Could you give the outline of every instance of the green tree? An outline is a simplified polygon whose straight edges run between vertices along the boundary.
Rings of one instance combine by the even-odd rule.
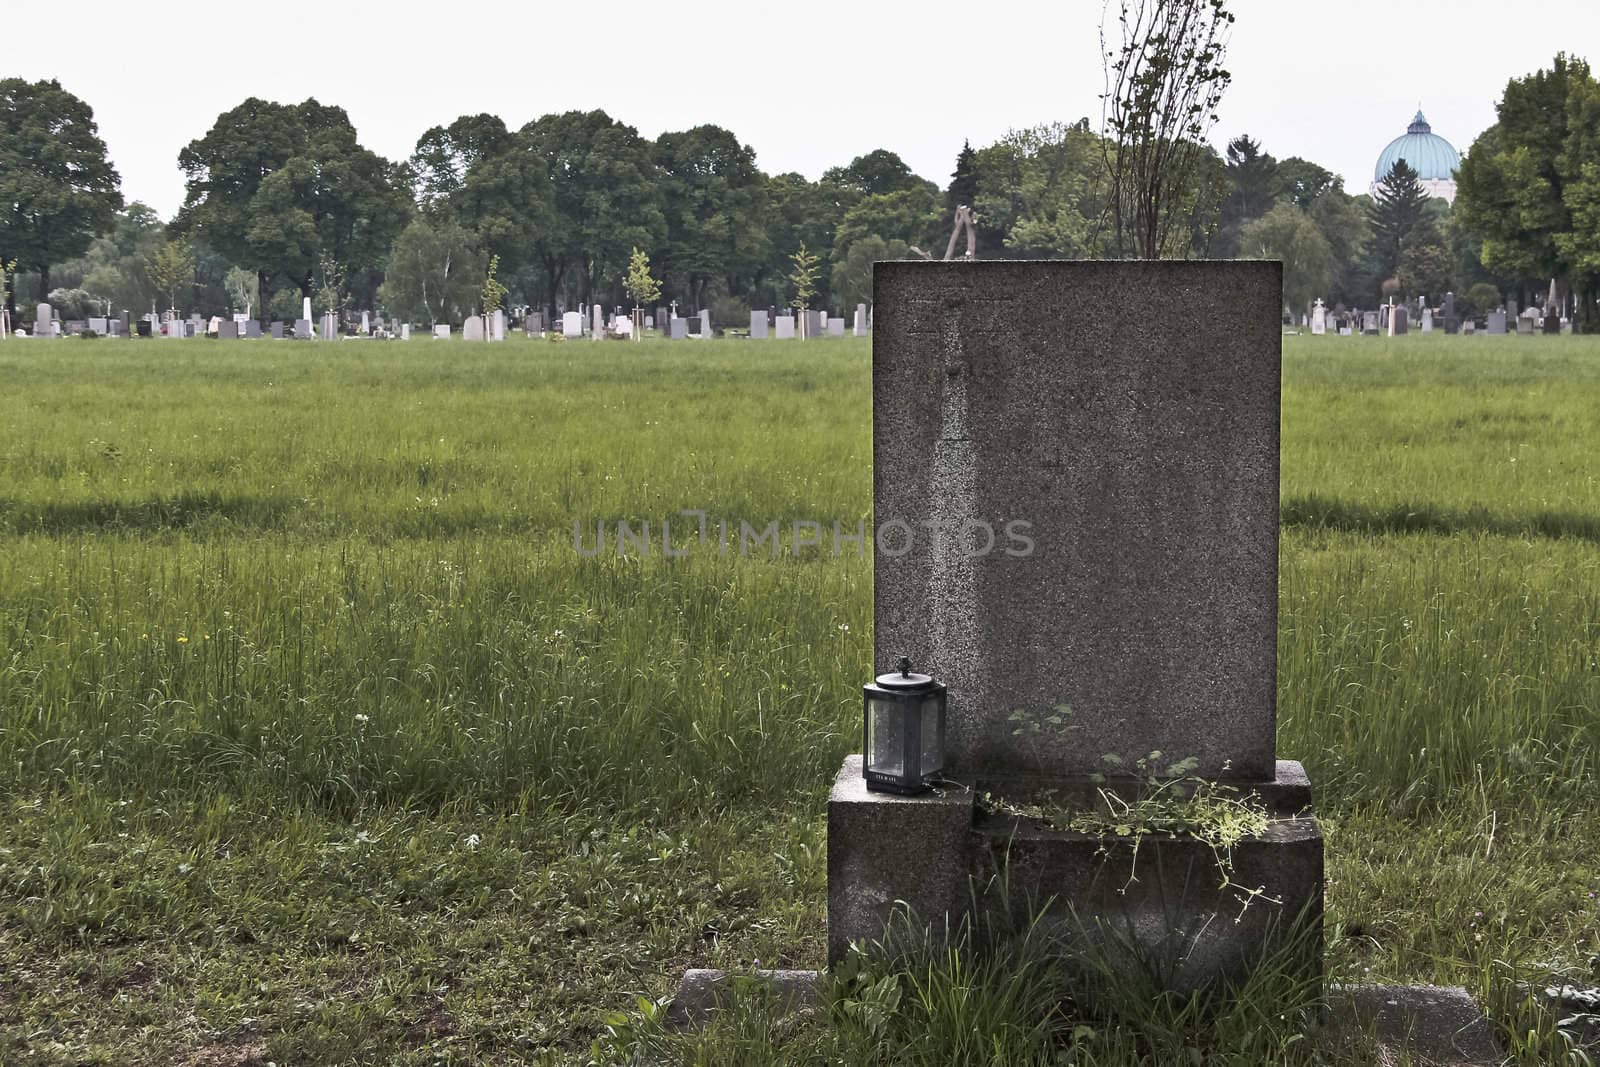
[[[1102,25],[1102,53],[1105,58],[1104,128],[1103,155],[1107,176],[1114,252],[1150,260],[1190,254],[1197,232],[1210,228],[1205,218],[1215,207],[1205,171],[1216,155],[1207,142],[1221,98],[1232,78],[1222,65],[1234,16],[1226,10],[1226,0],[1120,0],[1105,13],[1117,12],[1118,40],[1109,44]]]
[[[480,292],[480,300],[482,311],[485,317],[491,316],[503,307],[503,303],[508,290],[496,277],[499,266],[499,256],[492,256],[487,268],[485,280]]]
[[[888,193],[867,195],[847,210],[835,230],[832,261],[838,263],[843,262],[851,246],[865,237],[875,235],[889,241],[897,241],[926,248],[937,243],[941,254],[946,238],[940,231],[948,232],[948,224],[943,212],[942,196],[931,182]]]
[[[1453,289],[1453,266],[1450,246],[1445,233],[1445,216],[1426,211],[1408,236],[1402,249],[1395,276],[1400,283],[1400,291],[1408,297],[1432,297],[1435,302],[1441,301],[1444,293]]]
[[[955,168],[951,175],[951,182],[945,193],[945,202],[946,214],[953,217],[956,208],[964,205],[972,208],[976,203],[978,195],[978,185],[976,169],[976,153],[968,140],[964,140],[963,147],[957,158]]]
[[[1588,253],[1600,250],[1590,206],[1596,191],[1590,165],[1600,165],[1600,91],[1586,61],[1559,54],[1550,68],[1509,82],[1497,107],[1497,122],[1475,140],[1458,169],[1456,207],[1464,228],[1481,241],[1481,265],[1522,289],[1541,288],[1550,280],[1578,295],[1578,325],[1584,332],[1600,327],[1600,275]]]
[[[1281,260],[1283,264],[1284,303],[1297,314],[1304,313],[1315,298],[1326,294],[1333,276],[1333,258],[1330,246],[1308,213],[1287,201],[1282,201],[1260,218],[1246,225],[1241,233],[1241,255],[1247,258]]]
[[[542,160],[552,180],[551,217],[533,246],[545,273],[547,308],[553,313],[562,284],[575,274],[582,302],[590,303],[603,278],[621,282],[632,248],[658,246],[665,240],[666,224],[652,146],[632,127],[613,120],[604,110],[546,115],[519,131],[526,148]]]
[[[402,232],[391,249],[386,276],[378,295],[385,307],[408,322],[426,320],[430,327],[440,322],[459,324],[465,318],[478,294],[478,281],[487,269],[487,259],[470,232],[451,218],[418,216]]]
[[[554,191],[546,162],[529,149],[523,134],[512,135],[509,146],[498,152],[482,154],[473,160],[462,184],[449,199],[449,214],[475,235],[476,242],[490,254],[498,256],[509,270],[518,271],[538,262],[534,251],[553,220]]]
[[[409,174],[417,201],[425,208],[439,208],[461,190],[473,165],[483,159],[498,155],[512,148],[512,138],[502,119],[492,115],[481,113],[459,118],[447,126],[432,127],[419,138],[409,162]]]
[[[1260,143],[1247,135],[1241,135],[1228,142],[1224,159],[1228,191],[1221,205],[1216,253],[1223,258],[1233,258],[1240,254],[1242,232],[1250,223],[1266,214],[1273,206],[1282,191],[1277,162],[1272,155],[1262,152]]]
[[[780,303],[787,299],[787,276],[794,252],[802,246],[810,248],[831,248],[834,243],[834,234],[845,210],[840,201],[837,187],[814,183],[794,172],[771,177],[767,183],[767,224],[769,254],[753,278],[751,289],[753,301]]]
[[[652,276],[649,256],[644,252],[634,247],[631,254],[625,289],[636,306],[647,305],[660,297],[661,287],[657,279]]]
[[[1397,159],[1375,193],[1371,215],[1373,248],[1380,277],[1385,280],[1396,277],[1408,239],[1422,219],[1428,197],[1420,185],[1418,174],[1404,159]]]
[[[260,292],[271,292],[273,279],[281,276],[308,297],[323,258],[341,263],[341,274],[381,270],[393,239],[404,227],[412,207],[402,171],[358,143],[355,131],[343,109],[308,100],[298,105],[283,105],[252,98],[220,116],[210,131],[180,152],[179,163],[187,178],[186,198],[175,224],[180,231],[191,233],[231,261],[258,273]]]
[[[1345,193],[1340,180],[1334,179],[1333,184],[1313,200],[1306,210],[1329,246],[1332,259],[1332,278],[1330,284],[1331,301],[1357,305],[1367,299],[1374,284],[1366,261],[1371,239],[1369,212],[1363,201]]]
[[[1277,163],[1275,177],[1282,195],[1288,197],[1296,206],[1309,209],[1315,201],[1334,189],[1342,187],[1342,179],[1323,167],[1299,157],[1290,157]]]
[[[662,272],[694,305],[705,306],[709,286],[717,282],[730,291],[747,288],[770,252],[770,238],[763,221],[766,208],[766,179],[756,165],[755,152],[727,130],[710,124],[684,131],[664,133],[655,142],[655,155],[667,228],[661,263]]]
[[[122,203],[118,174],[111,165],[89,106],[54,80],[34,82],[11,78],[0,79],[0,216],[0,261],[16,262],[20,270],[37,272],[39,300],[51,290],[51,265],[83,255],[96,235],[108,232]],[[7,289],[7,308],[15,319],[15,293]]]
[[[56,265],[52,270],[52,279],[65,286],[83,288],[114,312],[119,309],[149,309],[161,295],[150,281],[147,268],[149,260],[165,241],[165,227],[157,214],[145,204],[135,202],[117,213],[110,231],[94,240],[82,256]]]
[[[846,191],[855,198],[899,192],[925,184],[896,153],[886,149],[878,149],[853,159],[847,166],[831,168],[824,172],[821,184]]]
[[[816,280],[819,267],[819,258],[813,254],[803,244],[791,257],[793,272],[788,276],[795,293],[795,306],[802,312],[800,329],[802,340],[806,335],[804,312],[810,307],[809,302],[816,294]]]
[[[974,162],[978,193],[974,207],[977,217],[980,250],[991,255],[999,253],[1021,258],[1091,258],[1105,251],[1097,239],[1098,222],[1105,209],[1101,141],[1084,119],[1073,125],[1058,123],[1011,131],[994,144],[976,152]]]
[[[180,237],[165,242],[152,256],[148,265],[148,275],[159,293],[167,297],[169,309],[178,309],[178,300],[180,293],[186,296],[191,293],[195,281],[196,259],[192,246]]]
[[[261,309],[258,277],[253,272],[237,267],[231,267],[227,272],[224,279],[224,286],[230,299],[231,311],[243,313],[250,309],[248,313],[260,317]]]
[[[847,309],[858,303],[870,303],[873,299],[873,271],[875,262],[909,258],[909,248],[906,242],[898,240],[887,240],[873,233],[853,242],[842,259],[835,262],[832,268],[832,293],[841,308]]]

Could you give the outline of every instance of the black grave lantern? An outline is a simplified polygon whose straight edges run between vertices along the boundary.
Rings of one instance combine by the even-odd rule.
[[[928,791],[930,780],[940,775],[944,765],[946,686],[927,675],[912,672],[909,658],[900,657],[898,671],[878,676],[875,682],[864,687],[864,776],[868,790],[911,795]]]

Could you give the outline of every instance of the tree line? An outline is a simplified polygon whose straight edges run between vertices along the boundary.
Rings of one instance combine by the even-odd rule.
[[[187,193],[174,219],[164,221],[142,203],[125,204],[89,107],[55,82],[0,81],[0,206],[0,268],[9,270],[6,303],[31,290],[67,317],[167,305],[208,313],[254,308],[264,317],[296,318],[305,296],[322,308],[381,308],[412,322],[457,321],[479,308],[490,262],[509,302],[545,308],[628,304],[629,276],[643,254],[666,299],[737,323],[746,307],[791,304],[795,256],[817,257],[811,305],[843,310],[869,299],[874,260],[942,255],[956,205],[974,208],[983,258],[1104,258],[1130,254],[1115,207],[1134,159],[1116,130],[1096,131],[1087,119],[1014,130],[987,147],[962,146],[944,186],[916,175],[896,153],[879,148],[817,178],[762,172],[753,150],[730,131],[710,124],[649,138],[602,111],[551,113],[514,130],[493,114],[469,115],[422,133],[408,159],[389,161],[361,145],[344,110],[312,100],[286,105],[252,98],[225,113],[178,155]],[[1600,326],[1600,87],[1584,61],[1558,54],[1551,68],[1509,82],[1495,124],[1475,140],[1460,165],[1456,206],[1426,196],[1411,167],[1399,162],[1376,196],[1344,190],[1341,179],[1309,159],[1275,159],[1256,139],[1238,136],[1219,154],[1188,129],[1149,154],[1175,176],[1165,195],[1183,208],[1158,236],[1163,257],[1282,259],[1286,307],[1300,313],[1316,298],[1353,307],[1453,291],[1469,313],[1514,295],[1526,303],[1552,285],[1577,308],[1580,329]]]

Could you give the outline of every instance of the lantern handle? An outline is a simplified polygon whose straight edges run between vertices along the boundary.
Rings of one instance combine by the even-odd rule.
[[[898,666],[903,677],[909,676],[911,669],[911,660],[905,656],[900,656],[898,662]]]

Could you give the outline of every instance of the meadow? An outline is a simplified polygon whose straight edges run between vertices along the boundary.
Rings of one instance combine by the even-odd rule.
[[[826,788],[842,757],[857,747],[859,686],[871,676],[871,559],[812,548],[746,557],[691,538],[682,557],[659,551],[663,520],[680,546],[697,519],[855,526],[871,517],[870,354],[866,340],[795,343],[236,343],[86,340],[0,344],[0,889],[0,1063],[606,1063],[606,1017],[668,993],[685,967],[820,967],[824,954]],[[1600,340],[1413,336],[1396,339],[1285,338],[1280,573],[1279,754],[1307,764],[1328,836],[1330,963],[1339,979],[1459,982],[1481,996],[1526,1064],[1550,1055],[1514,993],[1521,980],[1600,978],[1600,473]],[[652,523],[656,551],[589,555],[596,523]]]

